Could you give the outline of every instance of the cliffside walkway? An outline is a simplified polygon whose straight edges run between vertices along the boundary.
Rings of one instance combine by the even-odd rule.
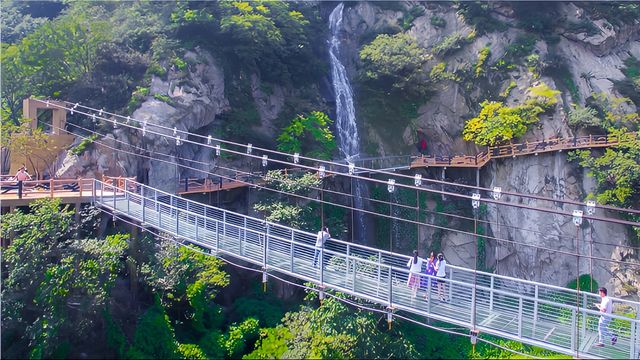
[[[481,168],[493,159],[519,156],[536,155],[543,153],[580,149],[612,147],[636,139],[637,133],[627,133],[620,137],[605,135],[598,135],[580,136],[569,138],[556,138],[538,141],[504,145],[492,147],[488,147],[486,152],[482,152],[475,155],[460,155],[445,157],[435,156],[431,155],[418,157],[411,162],[410,168],[429,167],[454,167]]]
[[[312,266],[315,250],[315,234],[268,222],[185,199],[126,179],[124,186],[95,180],[92,189],[92,199],[95,204],[118,216],[126,217],[140,224],[172,235],[187,244],[193,244],[209,251],[212,256],[225,256],[252,263],[267,273],[274,272],[317,284],[319,288],[339,291],[384,307],[389,312],[402,312],[446,322],[480,332],[509,339],[582,358],[637,358],[640,350],[640,320],[613,314],[610,329],[619,335],[616,346],[595,347],[599,314],[592,304],[600,301],[598,295],[454,266],[450,266],[445,281],[448,301],[442,303],[435,292],[421,289],[415,298],[407,286],[407,256],[332,239],[320,251],[322,260],[317,268]],[[632,307],[640,314],[640,303],[613,298],[614,306]]]
[[[474,155],[456,155],[450,156],[428,155],[417,156],[413,155],[360,158],[353,161],[356,167],[360,167],[355,172],[361,174],[367,173],[372,170],[395,171],[427,167],[452,168],[473,168],[478,169],[484,166],[493,159],[522,156],[537,155],[543,153],[568,151],[578,149],[600,148],[613,147],[635,139],[639,134],[633,132],[625,134],[620,138],[607,135],[598,135],[580,136],[568,138],[552,138],[538,141],[487,147],[487,150]],[[346,164],[346,160],[338,160],[341,162]]]

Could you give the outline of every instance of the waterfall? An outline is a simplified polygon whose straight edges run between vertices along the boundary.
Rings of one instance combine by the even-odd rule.
[[[356,123],[355,110],[353,100],[353,93],[345,67],[339,60],[340,52],[340,40],[339,36],[342,28],[342,24],[344,4],[340,3],[331,13],[329,19],[329,25],[332,35],[329,45],[329,49],[332,78],[332,83],[336,99],[336,125],[338,145],[339,149],[344,157],[349,161],[355,161],[359,155],[359,137]],[[352,231],[354,231],[357,237],[362,243],[366,238],[366,226],[363,212],[357,212]],[[366,190],[365,185],[356,179],[353,183],[354,206],[358,209],[362,209],[364,206],[363,200]]]

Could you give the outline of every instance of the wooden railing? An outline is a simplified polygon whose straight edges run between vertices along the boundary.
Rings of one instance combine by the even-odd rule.
[[[483,166],[491,159],[529,155],[535,155],[542,153],[567,150],[608,147],[616,146],[622,143],[635,140],[638,135],[633,133],[626,133],[620,136],[602,135],[593,135],[568,138],[554,138],[533,142],[529,142],[488,147],[486,152],[482,152],[474,155],[437,156],[431,155],[418,157],[410,165],[411,168],[432,166],[435,167],[460,167],[479,168]]]
[[[52,198],[61,193],[76,193],[79,197],[92,195],[94,179],[87,179],[81,178],[79,179],[59,179],[37,180],[29,180],[23,181],[23,194],[27,196],[32,193],[42,194],[45,193]],[[0,194],[14,193],[18,193],[18,184],[16,180],[3,176],[0,182]]]

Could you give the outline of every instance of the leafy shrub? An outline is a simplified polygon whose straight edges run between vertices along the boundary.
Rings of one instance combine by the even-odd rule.
[[[184,60],[178,57],[175,57],[172,62],[180,71],[184,71],[187,67],[187,62]]]
[[[157,303],[145,312],[137,323],[136,331],[134,337],[134,342],[127,355],[128,358],[175,358],[178,352],[178,344],[175,338],[174,330],[162,306]]]
[[[240,324],[231,326],[225,344],[226,351],[229,358],[237,358],[246,352],[249,346],[253,345],[259,336],[259,329],[260,329],[258,320],[252,318],[248,318]]]
[[[552,89],[545,83],[541,82],[540,84],[529,88],[528,91],[530,97],[531,97],[528,101],[529,103],[543,107],[545,110],[556,104],[558,100],[556,96],[560,94],[560,91]]]
[[[573,104],[572,109],[570,109],[568,116],[568,124],[574,128],[583,127],[598,126],[602,126],[602,120],[599,118],[597,110],[589,107],[582,107],[578,105]]]
[[[532,123],[532,119],[523,118],[517,108],[505,107],[502,102],[485,101],[480,104],[482,108],[478,116],[467,121],[463,133],[464,140],[476,142],[476,144],[493,146],[510,140],[515,137],[520,137],[526,132],[528,124]]]
[[[441,62],[434,66],[431,70],[429,76],[431,80],[435,82],[447,79],[448,80],[457,81],[460,79],[453,73],[446,71],[447,62]]]
[[[155,75],[159,77],[163,77],[166,75],[167,71],[158,63],[154,61],[150,63],[147,69],[146,73],[150,75]]]
[[[568,282],[566,286],[567,288],[575,290],[577,289],[578,282],[579,282],[581,291],[590,291],[592,288],[594,292],[600,287],[596,280],[592,278],[589,274],[583,274],[578,277],[578,279],[574,279]]]
[[[160,94],[155,94],[153,95],[154,99],[164,102],[171,105],[172,104],[172,100],[171,99],[168,95]]]
[[[70,154],[71,153],[78,156],[82,155],[94,141],[98,138],[98,134],[93,134],[87,138],[83,139],[80,143],[70,150]]]
[[[195,344],[178,344],[178,357],[182,359],[191,360],[208,360],[208,358],[201,348],[201,347]]]
[[[424,15],[425,11],[425,10],[422,6],[416,5],[415,4],[408,12],[404,13],[403,17],[401,20],[401,26],[405,31],[410,29],[413,25],[413,21],[417,18]]]
[[[131,113],[137,109],[140,105],[146,96],[148,96],[149,92],[149,88],[147,87],[143,87],[137,86],[135,90],[134,90],[130,99],[127,105],[127,110],[130,114]]]
[[[200,339],[199,344],[201,349],[206,354],[208,358],[215,359],[221,359],[225,357],[226,350],[225,347],[225,336],[221,332],[217,330],[212,331],[208,332]]]
[[[382,87],[388,90],[398,90],[404,92],[408,91],[415,94],[424,94],[426,90],[422,68],[423,64],[430,58],[426,51],[417,44],[416,40],[407,34],[400,33],[393,35],[380,34],[370,43],[364,46],[359,54],[363,67],[361,74],[364,79],[376,83],[376,87]]]
[[[459,32],[456,32],[446,37],[440,42],[433,46],[433,52],[441,56],[445,56],[455,51],[460,49],[466,43],[467,39]]]
[[[277,302],[269,301],[262,299],[258,299],[250,297],[242,297],[234,302],[234,313],[240,318],[245,318],[249,317],[257,319],[262,327],[272,327],[277,325],[280,321],[284,313],[283,309],[279,306]]]
[[[475,66],[475,76],[476,78],[481,76],[481,75],[485,73],[485,67],[486,63],[490,57],[491,55],[490,47],[487,46],[480,50],[478,54],[478,58],[477,62]]]
[[[500,98],[505,99],[509,97],[510,93],[517,85],[517,83],[516,82],[512,80],[504,90],[499,94]]]
[[[446,27],[446,20],[443,18],[435,15],[430,18],[430,22],[433,26],[442,28]]]
[[[490,3],[481,1],[469,1],[467,2],[460,2],[458,6],[458,13],[463,16],[466,23],[475,27],[476,31],[481,35],[490,32],[501,31],[505,31],[509,28],[507,24],[491,16]]]
[[[333,152],[337,147],[334,136],[329,127],[333,122],[325,113],[315,111],[307,116],[299,115],[290,122],[289,126],[285,127],[277,139],[278,143],[278,150],[292,154],[295,153],[300,153],[304,150],[310,156],[318,157],[324,159],[330,159]]]
[[[508,59],[517,60],[522,59],[533,51],[537,38],[534,34],[525,34],[517,37],[511,44],[506,47],[505,55]]]

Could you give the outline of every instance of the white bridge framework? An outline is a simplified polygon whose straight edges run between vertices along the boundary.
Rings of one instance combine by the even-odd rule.
[[[386,307],[389,311],[404,312],[437,320],[496,336],[521,342],[572,356],[588,358],[638,358],[640,349],[640,303],[613,298],[614,306],[630,308],[636,319],[614,314],[608,328],[618,335],[618,343],[600,348],[594,346],[597,341],[597,327],[600,314],[593,304],[600,301],[599,295],[595,294],[453,266],[447,266],[446,290],[448,301],[440,302],[430,277],[427,286],[414,297],[407,285],[408,270],[406,266],[408,256],[332,239],[320,251],[322,259],[317,268],[312,265],[315,251],[315,234],[299,230],[185,199],[133,181],[126,181],[122,188],[95,179],[92,192],[93,203],[116,215],[126,217],[148,228],[153,228],[208,250],[212,256],[227,256],[255,264],[267,272],[276,272],[319,285],[321,289],[332,289]]]

